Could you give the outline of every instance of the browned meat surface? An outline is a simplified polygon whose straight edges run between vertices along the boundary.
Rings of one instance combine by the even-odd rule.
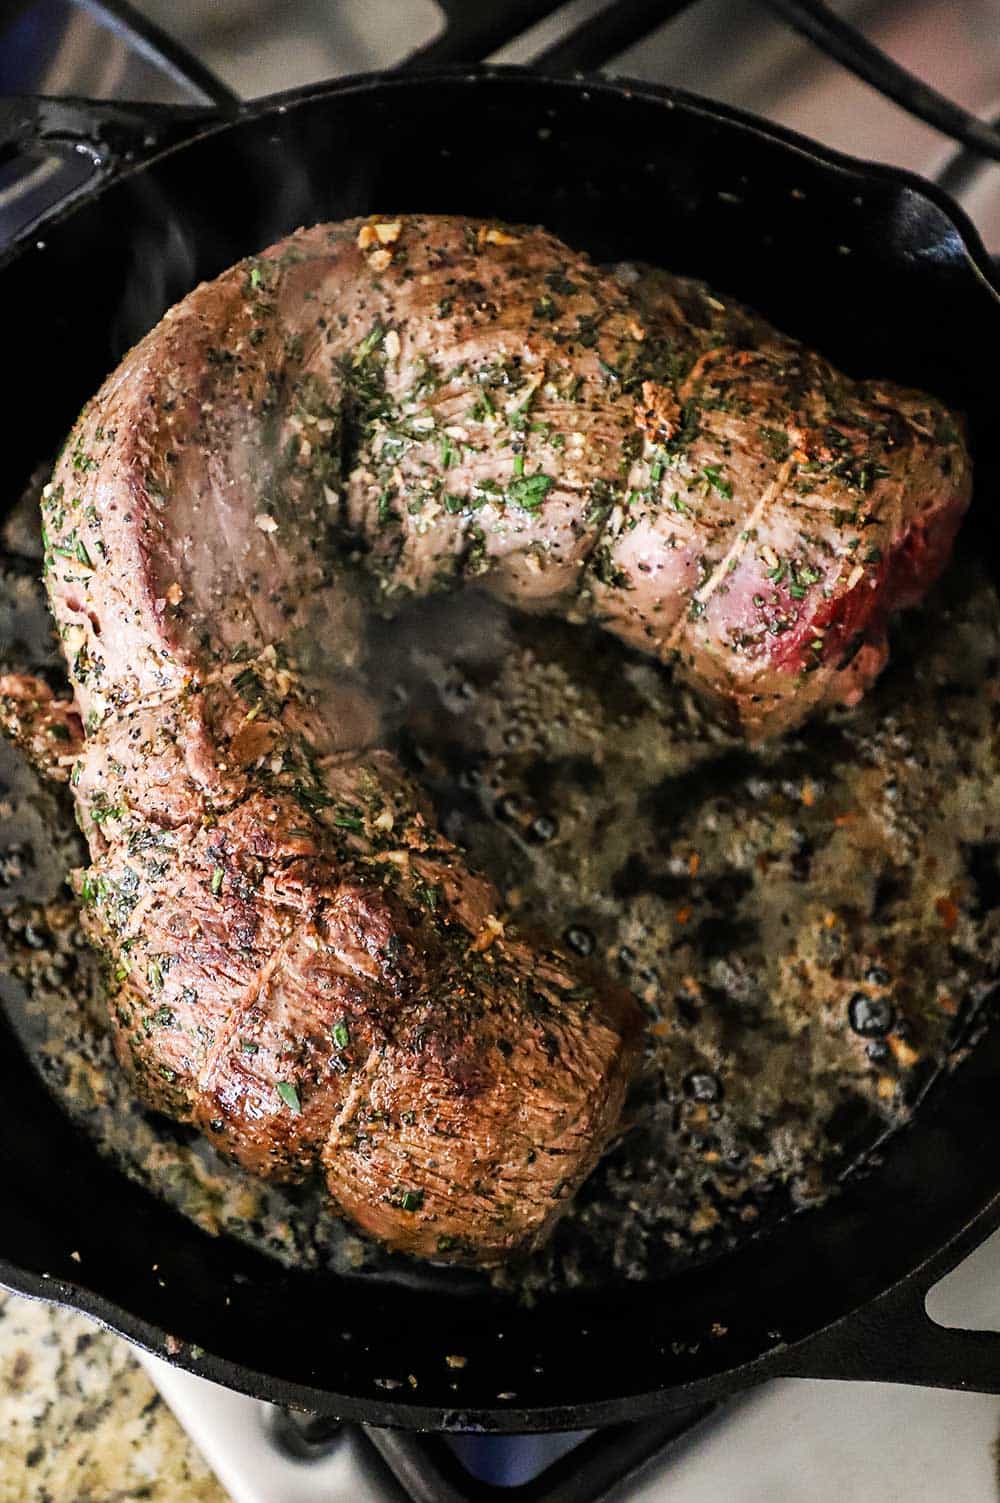
[[[887,609],[916,597],[940,566],[968,494],[968,460],[947,414],[926,396],[852,383],[748,314],[662,273],[607,275],[544,232],[412,216],[318,227],[295,236],[190,294],[130,354],[79,419],[44,498],[47,579],[87,735],[71,780],[93,863],[78,881],[91,935],[112,959],[112,1011],[119,1055],[151,1105],[201,1126],[218,1147],[264,1175],[297,1177],[321,1164],[334,1198],[360,1225],[405,1251],[488,1261],[541,1238],[614,1132],[639,1036],[637,1004],[551,947],[503,928],[497,894],[436,831],[417,790],[384,750],[357,669],[365,588],[383,602],[473,576],[517,605],[597,616],[619,635],[667,658],[754,734],[792,724],[818,702],[859,692],[873,670]],[[334,565],[349,550],[362,569]]]
[[[940,573],[971,495],[970,461],[954,416],[927,395],[876,381],[854,382],[738,305],[722,303],[699,284],[651,270],[633,285],[644,323],[672,342],[672,408],[665,423],[658,416],[659,386],[643,387],[654,399],[638,416],[648,443],[632,474],[631,501],[611,553],[616,575],[593,586],[596,608],[614,632],[664,658],[676,654],[681,673],[753,739],[787,731],[821,704],[857,702],[887,661],[886,625],[890,612],[917,604]],[[666,570],[669,577],[654,595],[647,582]]]

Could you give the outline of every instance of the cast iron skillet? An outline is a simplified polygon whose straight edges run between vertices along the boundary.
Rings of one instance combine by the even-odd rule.
[[[946,197],[914,177],[847,159],[746,116],[680,93],[620,82],[555,80],[518,70],[443,70],[427,74],[361,78],[256,103],[229,121],[192,112],[24,102],[6,106],[6,139],[90,152],[99,166],[95,180],[11,247],[0,266],[0,316],[9,386],[4,411],[4,492],[12,497],[39,457],[53,453],[75,414],[130,343],[194,283],[306,222],[378,210],[440,210],[541,222],[600,259],[635,257],[695,274],[740,297],[856,373],[879,373],[929,388],[968,414],[979,479],[973,518],[983,554],[997,555],[991,506],[1000,467],[1000,432],[994,414],[1000,297],[977,235]],[[1000,1223],[1000,1027],[990,1027],[987,997],[969,1057],[931,1091],[911,1126],[886,1144],[880,1164],[818,1209],[797,1215],[741,1250],[664,1282],[557,1295],[528,1311],[468,1275],[420,1270],[396,1280],[290,1272],[234,1241],[210,1238],[105,1163],[49,1096],[7,1032],[0,1047],[0,1283],[77,1307],[169,1360],[255,1395],[377,1425],[490,1430],[576,1429],[646,1416],[665,1406],[690,1405],[779,1374],[898,1380],[1000,1392],[1000,1337],[934,1327],[923,1312],[924,1291]]]

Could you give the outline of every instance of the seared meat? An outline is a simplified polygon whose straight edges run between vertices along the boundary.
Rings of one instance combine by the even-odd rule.
[[[614,1132],[640,1033],[637,1004],[551,947],[503,929],[497,893],[435,829],[418,791],[384,751],[357,670],[365,587],[382,603],[471,576],[518,605],[597,616],[623,637],[673,660],[754,734],[792,723],[820,700],[856,692],[861,674],[843,661],[893,602],[916,595],[942,561],[968,492],[968,461],[946,414],[927,397],[854,385],[741,309],[725,309],[701,288],[656,273],[608,275],[543,232],[415,216],[303,231],[192,293],[134,349],[80,418],[44,497],[47,581],[87,733],[72,780],[93,863],[78,881],[91,935],[112,957],[112,1013],[119,1056],[152,1106],[200,1125],[217,1146],[260,1174],[298,1177],[320,1164],[342,1209],[394,1248],[488,1262],[541,1238]]]
[[[972,491],[970,461],[954,416],[927,395],[876,381],[854,382],[738,304],[723,304],[699,284],[650,270],[633,285],[643,324],[665,343],[674,407],[666,424],[640,408],[645,448],[631,471],[629,506],[609,551],[610,577],[591,582],[593,605],[613,632],[665,659],[676,655],[680,672],[754,740],[793,728],[819,705],[857,702],[887,661],[886,628],[889,612],[917,604],[943,568]],[[656,399],[661,387],[642,387]]]

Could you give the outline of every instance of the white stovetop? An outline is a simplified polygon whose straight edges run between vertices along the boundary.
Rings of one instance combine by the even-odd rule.
[[[732,1404],[682,1442],[640,1482],[616,1496],[616,1503],[997,1503],[1000,1398],[884,1384],[783,1380],[766,1385]],[[397,1492],[383,1484],[362,1442],[347,1431],[331,1455],[317,1462],[286,1461],[268,1440],[268,1406],[240,1397],[146,1355],[140,1360],[236,1503],[395,1503]]]

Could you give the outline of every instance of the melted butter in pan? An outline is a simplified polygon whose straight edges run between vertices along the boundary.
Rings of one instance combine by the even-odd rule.
[[[612,1276],[644,1279],[713,1254],[793,1209],[821,1201],[885,1132],[902,1123],[947,1059],[1000,960],[999,703],[1000,609],[992,586],[968,562],[955,567],[925,609],[896,627],[893,663],[865,702],[764,749],[750,750],[711,725],[662,670],[600,635],[543,619],[511,616],[475,592],[426,602],[390,623],[372,622],[370,662],[392,744],[433,795],[443,826],[502,887],[510,919],[551,932],[625,981],[645,1003],[650,1021],[646,1065],[629,1104],[627,1131],[590,1180],[547,1248],[515,1271],[525,1292]],[[36,1070],[104,1153],[207,1230],[240,1237],[287,1262],[377,1273],[393,1262],[329,1213],[318,1183],[292,1189],[264,1184],[221,1162],[197,1136],[138,1107],[114,1062],[104,1030],[99,961],[82,943],[63,876],[82,857],[68,798],[44,788],[6,745],[0,748],[0,934],[6,954],[4,1004]],[[30,567],[7,567],[0,603],[4,667],[60,671]]]

